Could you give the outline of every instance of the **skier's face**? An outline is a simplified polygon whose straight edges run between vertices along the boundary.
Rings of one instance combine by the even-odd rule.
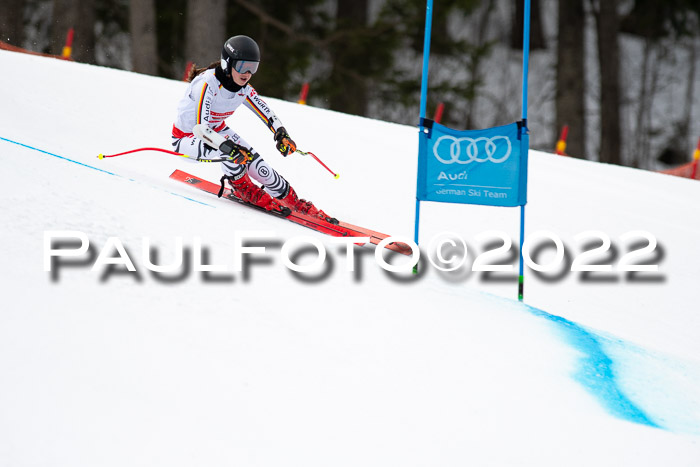
[[[252,76],[252,73],[249,71],[244,73],[240,73],[238,72],[234,69],[232,69],[231,72],[232,78],[235,83],[240,86],[242,86],[246,85]]]

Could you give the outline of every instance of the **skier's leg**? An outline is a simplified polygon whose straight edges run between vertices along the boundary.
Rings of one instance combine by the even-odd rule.
[[[247,165],[236,163],[232,161],[224,161],[221,166],[224,173],[222,185],[225,179],[230,185],[234,196],[242,200],[270,210],[280,210],[280,204],[263,190],[252,182],[248,174]],[[175,151],[189,156],[191,161],[213,158],[226,157],[221,151],[210,147],[194,135],[187,135],[181,138],[174,138],[172,143]],[[234,132],[227,127],[219,133],[224,137],[252,151],[251,147]]]
[[[289,191],[290,187],[288,182],[257,153],[253,151],[253,159],[248,165],[248,170],[251,177],[263,185],[266,191],[271,195],[277,198],[283,198]]]
[[[253,154],[253,158],[247,165],[247,171],[250,177],[261,184],[267,193],[276,198],[284,197],[289,191],[289,183],[257,153],[251,145],[231,129],[227,127],[219,133],[248,150]],[[241,166],[232,162],[223,163],[224,171],[228,173],[237,172]]]
[[[222,156],[221,152],[213,149],[206,145],[203,141],[191,134],[190,134],[180,138],[172,136],[172,144],[174,151],[189,156],[187,160],[195,162],[199,159],[208,159]]]
[[[337,220],[329,216],[321,210],[317,208],[309,201],[303,199],[299,199],[293,187],[258,154],[250,149],[253,154],[253,159],[248,165],[248,172],[253,179],[259,182],[265,187],[265,191],[276,198],[280,204],[298,212],[321,218],[329,222],[338,224]]]
[[[222,162],[222,169],[225,173],[224,177],[232,187],[234,196],[268,209],[278,209],[280,205],[285,206],[293,210],[321,218],[331,222],[337,223],[337,221],[318,209],[310,202],[298,197],[292,186],[254,150],[252,146],[230,128],[226,127],[218,133],[250,151],[253,155],[253,159],[245,165],[229,161]],[[194,159],[205,158],[224,157],[224,154],[205,145],[203,141],[192,135],[177,139],[173,137],[173,145],[176,151],[187,155]],[[251,178],[263,186],[264,190],[252,183]]]
[[[280,205],[285,206],[295,211],[317,217],[333,223],[338,223],[338,221],[317,208],[310,202],[298,197],[293,187],[273,168],[249,145],[241,138],[236,134],[236,143],[249,149],[253,155],[253,159],[247,164],[249,176],[263,185],[266,192],[273,196],[278,201]]]
[[[217,149],[214,149],[206,145],[204,141],[198,138],[193,134],[188,134],[181,138],[172,137],[172,144],[174,151],[190,156],[186,160],[191,162],[195,162],[200,159],[204,159],[223,158],[228,156]],[[241,178],[246,172],[246,166],[229,161],[222,162],[222,169],[227,177],[234,179]],[[237,145],[241,138],[234,132],[226,128],[219,133],[228,139],[232,139]]]

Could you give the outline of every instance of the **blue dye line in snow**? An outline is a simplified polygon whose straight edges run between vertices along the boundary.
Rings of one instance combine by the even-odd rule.
[[[0,140],[14,144],[28,149],[42,153],[70,162],[104,173],[122,178],[127,178],[118,174],[75,160],[41,149],[2,137],[0,137]],[[213,207],[212,205],[177,193],[164,190],[171,194],[202,205]],[[129,181],[137,181],[133,179],[128,178]]]
[[[613,368],[613,361],[605,352],[596,335],[576,323],[535,308],[525,305],[530,313],[554,323],[573,347],[586,355],[581,359],[575,379],[597,398],[607,411],[619,418],[633,422],[657,428],[662,428],[648,416],[643,410],[627,397],[619,386]]]
[[[22,147],[39,152],[64,160],[96,170],[105,173],[116,176],[120,176],[119,175],[78,161],[62,156],[34,147],[18,142],[2,137],[0,137],[0,140],[2,140]]]

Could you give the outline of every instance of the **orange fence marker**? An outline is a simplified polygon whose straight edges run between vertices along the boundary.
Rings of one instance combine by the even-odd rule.
[[[693,154],[693,160],[680,166],[662,170],[659,172],[666,174],[684,178],[688,178],[696,180],[700,180],[700,175],[698,172],[698,166],[700,163],[700,138]]]
[[[14,52],[27,54],[29,55],[40,56],[58,59],[64,59],[62,56],[43,53],[33,51],[21,48],[21,47],[14,46],[4,41],[0,40],[0,50],[5,50]]]

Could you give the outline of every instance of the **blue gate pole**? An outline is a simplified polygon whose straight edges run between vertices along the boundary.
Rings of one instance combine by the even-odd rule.
[[[528,85],[529,57],[530,35],[530,8],[531,0],[525,0],[524,11],[523,54],[523,73],[522,96],[522,116],[525,126],[527,118],[528,92]]]
[[[424,126],[424,121],[426,114],[427,101],[428,83],[429,59],[430,49],[431,27],[432,20],[433,0],[428,0],[426,8],[426,17],[424,39],[423,64],[422,69],[421,97],[420,104],[420,110],[419,131],[422,133],[425,131]],[[419,239],[420,205],[420,201],[416,195],[416,203],[414,227],[414,242],[418,245]],[[417,264],[414,268],[414,273],[417,272]],[[419,138],[424,136],[421,134]]]
[[[522,123],[521,130],[525,135],[528,131],[527,126],[528,84],[528,72],[530,36],[530,8],[531,0],[525,0],[524,11],[523,46],[523,67],[522,90]],[[525,229],[524,225],[525,219],[525,204],[522,204],[520,211],[520,240],[519,269],[518,292],[518,300],[522,302],[524,295],[524,264],[522,252],[525,234]]]
[[[421,127],[424,119],[426,114],[427,101],[429,58],[430,50],[431,28],[432,18],[433,0],[428,0],[426,10],[426,18],[424,38],[423,64],[422,71],[421,96],[420,109]]]

